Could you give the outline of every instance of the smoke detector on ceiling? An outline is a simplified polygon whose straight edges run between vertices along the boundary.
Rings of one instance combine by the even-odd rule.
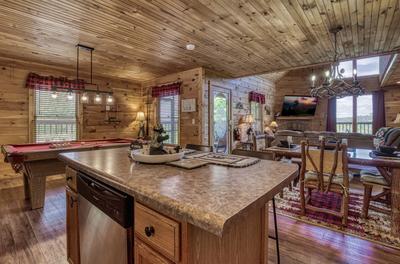
[[[195,45],[190,43],[186,45],[186,49],[191,51],[195,49]]]

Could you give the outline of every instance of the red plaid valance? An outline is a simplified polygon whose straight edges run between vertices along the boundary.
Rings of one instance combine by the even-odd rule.
[[[249,99],[250,103],[252,101],[257,102],[263,104],[265,104],[265,95],[255,92],[253,92],[253,91],[249,93]]]
[[[51,76],[41,76],[37,74],[33,73],[29,73],[28,77],[26,81],[26,88],[41,90],[50,90],[54,87],[55,88],[67,89],[78,90],[82,90],[85,88],[85,84],[84,80],[81,79],[77,80],[70,80],[65,77],[58,77],[58,78]]]
[[[179,95],[180,93],[181,82],[178,82],[174,83],[168,84],[152,87],[152,97],[161,97],[168,96]]]

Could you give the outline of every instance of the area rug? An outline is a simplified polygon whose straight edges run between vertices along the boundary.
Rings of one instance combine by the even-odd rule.
[[[375,242],[388,246],[400,249],[400,238],[396,238],[390,235],[391,220],[389,215],[370,210],[369,209],[368,220],[361,217],[363,198],[362,194],[350,193],[348,224],[347,227],[342,227],[340,218],[325,213],[315,212],[308,210],[305,216],[300,216],[300,195],[298,187],[294,187],[291,192],[288,188],[285,188],[283,198],[278,195],[275,197],[277,210],[277,213],[286,216],[308,223],[321,226],[347,234],[355,236]],[[323,194],[315,190],[312,193],[311,204],[315,206],[332,209],[340,211],[341,201],[341,196],[335,193]],[[385,206],[379,203],[374,203],[375,206]]]

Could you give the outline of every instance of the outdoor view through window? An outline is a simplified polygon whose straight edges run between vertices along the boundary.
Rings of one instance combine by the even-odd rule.
[[[352,96],[337,99],[336,114],[336,128],[337,132],[356,132],[366,134],[372,134],[372,95],[365,95],[361,96],[357,96],[355,101]],[[355,114],[354,119],[353,117],[353,113]],[[355,125],[353,126],[354,121]]]

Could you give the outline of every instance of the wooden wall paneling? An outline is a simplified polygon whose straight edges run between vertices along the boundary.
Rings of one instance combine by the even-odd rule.
[[[241,117],[250,112],[249,92],[254,91],[264,94],[266,98],[266,103],[263,107],[269,107],[272,111],[274,103],[275,87],[275,83],[270,79],[281,77],[282,73],[276,73],[272,75],[260,75],[238,78],[231,78],[222,76],[215,72],[206,69],[205,74],[205,80],[203,88],[205,91],[203,94],[203,125],[205,122],[208,126],[203,127],[203,144],[208,144],[209,117],[208,110],[208,95],[209,97],[208,88],[208,83],[210,83],[210,87],[219,87],[231,90],[232,96],[232,100],[231,104],[232,108],[232,128],[237,127]],[[268,124],[273,119],[273,115],[266,115],[265,110],[262,108],[264,124]],[[243,109],[235,108],[238,103],[242,103]],[[241,126],[242,134],[245,134],[246,126]]]
[[[77,39],[85,44],[91,45],[95,47],[94,68],[98,75],[144,81],[200,66],[206,67],[232,77],[239,77],[327,62],[333,50],[332,39],[329,29],[340,24],[344,29],[339,35],[339,50],[343,58],[372,55],[398,50],[400,46],[400,17],[399,0],[378,0],[374,1],[356,0],[328,1],[323,0],[309,1],[237,1],[222,0],[212,1],[195,0],[161,1],[149,1],[141,0],[133,2],[101,0],[96,2],[63,0],[54,5],[53,1],[30,1],[16,0],[1,2],[0,7],[0,20],[8,22],[0,24],[0,57],[8,58],[51,65],[67,69],[75,66],[75,46]],[[196,44],[197,48],[189,53],[184,47],[189,42]],[[88,71],[88,57],[83,56],[82,66],[84,71]]]
[[[197,111],[195,112],[182,113],[180,108],[179,110],[180,116],[180,145],[184,145],[188,143],[197,144],[201,144],[202,138],[201,127],[202,129],[202,107],[201,109],[202,103],[203,68],[197,68],[185,71],[167,75],[150,81],[143,82],[142,86],[145,94],[154,86],[178,81],[182,81],[180,100],[185,99],[196,99],[196,107]],[[149,133],[151,134],[153,125],[157,120],[157,112],[153,110],[157,109],[157,99],[152,99],[153,103],[151,107],[152,111]]]
[[[387,88],[384,95],[385,97],[385,110],[386,126],[397,127],[398,127],[398,124],[394,124],[393,122],[395,119],[398,113],[400,113],[400,91],[397,86],[396,88],[392,89]]]
[[[285,95],[301,95],[310,96],[310,79],[313,72],[319,74],[324,71],[324,67],[318,67],[316,68],[307,68],[290,71],[276,82],[274,113],[281,112],[283,101]],[[327,107],[327,99],[318,99],[318,103],[315,115],[313,118],[305,120],[303,119],[285,120],[281,119],[277,121],[280,129],[312,130],[319,131],[326,131]],[[371,92],[380,89],[379,76],[372,76],[370,77],[361,77],[359,78],[361,85],[365,88],[367,92]]]
[[[12,62],[5,64],[0,64],[0,145],[5,144],[18,144],[34,142],[34,110],[35,110],[33,97],[34,91],[24,87],[27,76],[30,71],[44,75],[75,77],[74,71],[63,71],[58,68],[54,68],[44,65],[29,64],[29,67],[14,67]],[[104,122],[105,113],[99,111],[85,112],[84,109],[85,105],[78,105],[78,124],[79,122],[78,134],[79,138],[83,139],[121,137],[136,137],[138,129],[138,124],[134,121],[137,111],[145,109],[140,91],[141,88],[140,83],[125,81],[127,80],[96,78],[95,76],[94,81],[99,83],[101,88],[109,91],[114,90],[116,102],[121,106],[122,113],[119,113],[122,121],[119,125],[111,125]],[[0,162],[0,189],[22,185],[22,177],[14,172],[9,164],[4,163],[2,159]],[[100,122],[89,127],[85,126],[84,120],[94,120]]]

